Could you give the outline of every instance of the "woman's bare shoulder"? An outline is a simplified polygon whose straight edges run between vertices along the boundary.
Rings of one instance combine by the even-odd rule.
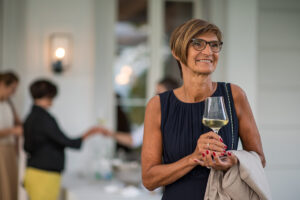
[[[144,123],[144,140],[150,137],[152,141],[154,139],[152,138],[156,136],[160,137],[160,133],[156,132],[160,130],[161,120],[160,100],[160,97],[157,95],[153,97],[149,100],[149,101],[146,108]],[[146,143],[143,143],[143,145],[146,144]],[[147,140],[148,141],[147,144],[148,144],[149,141]],[[159,134],[154,134],[157,133]]]
[[[251,113],[251,109],[245,92],[242,88],[235,84],[231,84],[231,89],[234,103],[237,114],[237,115],[241,117],[245,112]]]
[[[160,99],[159,95],[156,95],[150,99],[147,104],[147,108],[148,107],[154,108],[160,106]]]
[[[146,111],[146,115],[156,116],[160,116],[161,110],[160,99],[159,95],[155,95],[157,96],[152,97],[147,104]]]
[[[230,86],[231,84],[231,89],[233,98],[234,100],[240,102],[238,101],[242,101],[246,99],[247,99],[245,91],[239,86],[235,84],[231,83]]]

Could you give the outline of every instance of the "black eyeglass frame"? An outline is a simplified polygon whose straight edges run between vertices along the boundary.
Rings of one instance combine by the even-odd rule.
[[[211,49],[214,53],[218,53],[220,52],[222,48],[223,42],[219,41],[207,41],[202,39],[194,38],[192,40],[191,38],[191,43],[194,49],[198,51],[201,51],[205,49],[208,43]],[[197,49],[195,46],[196,41],[198,43],[202,42],[201,41],[205,42],[205,46],[201,49]],[[218,51],[214,51],[212,46],[214,42],[218,42],[219,46],[219,50]]]

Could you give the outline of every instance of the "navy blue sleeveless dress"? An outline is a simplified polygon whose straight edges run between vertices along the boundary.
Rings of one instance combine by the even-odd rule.
[[[193,153],[196,147],[197,141],[201,134],[202,134],[212,130],[202,124],[202,118],[204,110],[204,101],[193,103],[184,103],[177,98],[172,90],[160,94],[161,112],[161,129],[163,141],[163,162],[166,164],[172,163],[177,161],[184,157]],[[199,200],[204,199],[205,192],[210,170],[205,167],[197,166],[184,176],[171,184],[167,185],[163,194],[162,200]],[[235,110],[230,85],[222,82],[218,82],[216,90],[212,96],[223,96],[226,106],[227,113],[229,118],[229,123],[221,129],[220,128],[219,134],[222,138],[224,142],[228,147],[228,150],[237,149],[238,141],[238,121]]]

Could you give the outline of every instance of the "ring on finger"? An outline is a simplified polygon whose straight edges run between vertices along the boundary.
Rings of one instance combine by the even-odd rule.
[[[210,143],[207,143],[207,147],[209,150],[209,147]]]

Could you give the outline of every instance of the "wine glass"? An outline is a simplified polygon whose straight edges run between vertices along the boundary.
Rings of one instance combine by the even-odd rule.
[[[216,133],[218,134],[219,130],[229,122],[225,106],[223,97],[221,96],[217,96],[219,97],[209,97],[206,99],[205,100],[205,106],[204,113],[202,121],[202,123],[206,126],[210,128]]]

